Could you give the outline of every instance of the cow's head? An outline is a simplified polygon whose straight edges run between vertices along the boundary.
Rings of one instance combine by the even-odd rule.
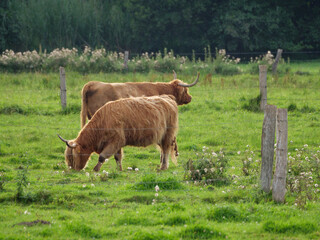
[[[194,82],[190,84],[186,84],[180,80],[176,79],[175,79],[169,83],[174,86],[174,93],[176,100],[177,104],[180,105],[191,103],[192,97],[189,93],[189,87],[191,87],[197,84],[199,80],[199,76],[200,74],[198,72],[197,78]]]
[[[66,143],[65,158],[66,163],[68,167],[70,167],[75,170],[79,171],[83,169],[86,165],[91,154],[79,144],[74,140],[67,140],[63,139],[59,134],[58,136],[62,141]]]

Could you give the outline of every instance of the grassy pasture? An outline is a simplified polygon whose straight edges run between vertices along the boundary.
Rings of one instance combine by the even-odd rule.
[[[141,148],[126,147],[123,163],[124,171],[119,173],[113,158],[104,164],[99,176],[92,171],[99,157],[93,154],[85,171],[76,172],[66,168],[63,155],[65,146],[57,137],[57,133],[68,139],[75,138],[80,130],[80,120],[81,88],[88,81],[122,82],[129,81],[170,81],[173,74],[162,74],[151,72],[147,74],[92,74],[84,76],[73,72],[66,72],[68,109],[61,110],[59,92],[59,75],[34,73],[14,74],[0,74],[0,174],[0,239],[189,239],[320,239],[320,215],[319,186],[319,169],[315,165],[311,185],[300,191],[287,191],[286,204],[280,205],[273,202],[270,194],[264,194],[259,189],[260,148],[263,113],[245,110],[243,106],[251,106],[250,101],[259,95],[259,76],[245,73],[233,76],[209,76],[203,71],[200,76],[200,84],[190,89],[193,99],[190,104],[179,107],[179,126],[178,142],[179,150],[178,167],[171,163],[167,171],[159,172],[159,154],[155,147]],[[297,159],[298,152],[311,159],[319,158],[320,144],[320,94],[319,63],[294,63],[289,73],[274,78],[268,72],[268,103],[276,105],[280,108],[289,108],[288,119],[289,153]],[[186,173],[185,166],[189,159],[197,160],[206,148],[216,152],[222,151],[228,161],[226,175],[228,180],[225,184],[211,185],[204,182],[195,182],[185,178]],[[243,174],[244,161],[250,157],[254,160],[251,166],[247,166],[251,171],[247,177]],[[195,75],[180,73],[177,77],[187,82],[193,82]],[[309,162],[305,161],[298,171],[304,172]],[[156,197],[155,185],[161,189]],[[247,65],[240,65],[245,72]],[[128,167],[139,170],[129,170]]]

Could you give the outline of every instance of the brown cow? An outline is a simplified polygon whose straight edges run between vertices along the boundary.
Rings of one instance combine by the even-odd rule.
[[[188,104],[192,98],[188,91],[188,87],[191,87],[198,83],[199,77],[199,72],[197,78],[192,84],[184,84],[181,80],[175,79],[168,83],[157,82],[155,83],[148,82],[134,83],[130,82],[124,83],[108,83],[93,81],[89,82],[85,84],[82,90],[81,124],[82,129],[86,123],[86,117],[90,120],[95,112],[102,106],[106,103],[110,101],[114,101],[123,98],[135,97],[148,96],[155,96],[165,94],[174,96],[178,105]],[[173,76],[176,77],[175,71]]]
[[[67,165],[76,170],[80,170],[85,167],[91,154],[95,152],[99,154],[99,161],[93,170],[98,171],[105,160],[114,155],[120,170],[122,170],[122,158],[123,154],[122,147],[129,145],[132,146],[140,146],[144,147],[153,144],[158,145],[161,149],[161,170],[167,169],[169,164],[168,159],[170,154],[173,161],[177,155],[176,135],[178,128],[178,108],[174,96],[163,95],[159,96],[127,98],[109,102],[102,107],[94,114],[92,118],[79,133],[77,138],[69,141],[64,139],[58,135],[62,141],[66,143],[65,157]]]

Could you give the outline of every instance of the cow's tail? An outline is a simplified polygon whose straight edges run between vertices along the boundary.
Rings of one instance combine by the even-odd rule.
[[[82,90],[82,97],[81,112],[80,116],[81,122],[81,129],[85,126],[86,122],[86,119],[88,115],[88,108],[87,103],[88,105],[87,94],[87,85],[85,85]]]
[[[177,160],[177,158],[179,154],[178,152],[178,148],[176,138],[175,136],[171,146],[171,159],[175,166],[177,166],[178,165]]]

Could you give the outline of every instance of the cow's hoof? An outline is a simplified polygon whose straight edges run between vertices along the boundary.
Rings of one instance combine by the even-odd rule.
[[[101,170],[100,169],[102,165],[102,163],[98,162],[96,166],[95,166],[93,170],[97,172]]]
[[[166,166],[162,166],[161,165],[160,170],[167,170],[169,168]]]

